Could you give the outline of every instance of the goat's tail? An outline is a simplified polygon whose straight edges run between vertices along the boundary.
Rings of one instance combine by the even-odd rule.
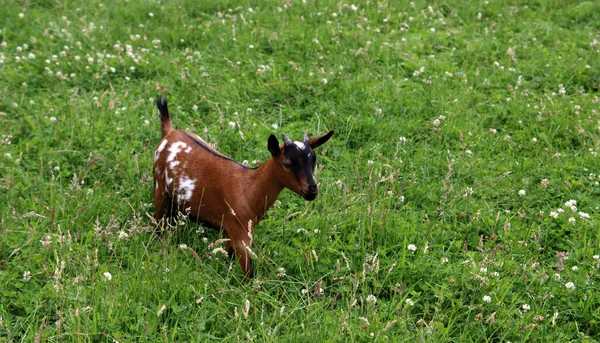
[[[164,95],[160,95],[157,99],[156,103],[159,110],[160,111],[161,121],[162,137],[166,136],[172,129],[172,124],[169,115],[169,113],[167,105],[167,100],[165,96]]]

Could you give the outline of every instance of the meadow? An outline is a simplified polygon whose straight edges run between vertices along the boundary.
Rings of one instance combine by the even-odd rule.
[[[596,1],[402,1],[288,0],[278,1],[156,0],[102,1],[6,0],[0,9],[0,342],[201,342],[206,341],[375,342],[596,342],[600,340],[600,104],[600,3]],[[319,149],[315,174],[320,190],[316,201],[308,202],[286,189],[255,230],[256,278],[245,279],[238,264],[222,254],[221,233],[181,217],[161,238],[152,219],[153,151],[161,136],[155,98],[166,93],[174,127],[193,131],[224,154],[255,168],[270,157],[266,140],[271,133],[299,140],[306,129],[312,136],[335,130],[333,138]]]

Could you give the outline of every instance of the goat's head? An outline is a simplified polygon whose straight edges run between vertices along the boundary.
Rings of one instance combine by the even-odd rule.
[[[305,199],[310,201],[316,199],[318,192],[318,188],[313,176],[316,159],[316,155],[313,150],[325,143],[330,139],[335,131],[331,131],[320,136],[309,138],[306,131],[302,141],[292,141],[286,135],[282,134],[284,144],[280,146],[276,137],[272,134],[268,140],[268,148],[276,164],[277,168],[276,176],[283,186],[291,190],[300,195]]]

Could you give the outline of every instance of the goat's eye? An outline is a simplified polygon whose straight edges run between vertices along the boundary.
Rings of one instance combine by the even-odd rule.
[[[291,169],[292,167],[292,165],[290,161],[285,161],[284,160],[283,165],[286,169]]]

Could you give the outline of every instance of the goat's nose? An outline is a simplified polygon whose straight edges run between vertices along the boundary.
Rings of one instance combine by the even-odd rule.
[[[308,188],[310,193],[316,193],[318,192],[318,188],[316,184],[312,185],[308,185],[310,186]]]

